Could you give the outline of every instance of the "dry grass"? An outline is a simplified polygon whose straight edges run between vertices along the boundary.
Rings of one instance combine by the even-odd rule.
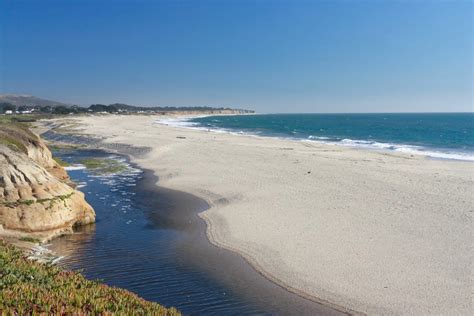
[[[27,147],[29,144],[36,145],[39,141],[38,137],[33,133],[29,130],[27,125],[23,123],[4,121],[6,120],[0,120],[0,143],[9,147],[13,150],[25,153],[27,153]]]

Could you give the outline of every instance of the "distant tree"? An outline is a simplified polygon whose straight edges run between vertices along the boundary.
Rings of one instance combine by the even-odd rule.
[[[55,108],[54,106],[52,113],[55,114],[67,114],[71,112],[71,111],[68,107],[64,106],[56,106]]]
[[[53,111],[53,107],[51,106],[41,106],[43,107],[39,107],[39,111],[42,113],[52,113]]]
[[[71,111],[71,112],[76,113],[83,113],[87,111],[87,109],[83,107],[81,107],[77,105],[74,105],[70,107]]]
[[[91,104],[88,109],[92,111],[93,112],[107,112],[108,107],[106,106],[108,105],[98,104]]]
[[[10,103],[6,102],[2,102],[1,104],[0,102],[0,113],[5,113],[7,111],[16,111],[16,106]]]
[[[109,106],[101,104],[91,104],[93,105],[89,106],[88,110],[90,110],[93,112],[106,112],[113,113],[118,111],[117,107],[113,105],[109,105]]]
[[[112,113],[118,112],[118,111],[117,107],[113,105],[109,105],[108,108],[107,112]]]

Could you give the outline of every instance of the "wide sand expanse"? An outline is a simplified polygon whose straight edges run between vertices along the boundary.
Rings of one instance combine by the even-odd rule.
[[[305,296],[356,311],[371,314],[472,314],[472,228],[474,164],[469,162],[433,160],[418,156],[353,149],[317,143],[225,134],[166,126],[153,123],[161,117],[141,116],[111,116],[79,118],[84,133],[103,136],[106,142],[152,147],[152,151],[143,157],[132,157],[136,163],[157,173],[161,186],[192,193],[207,200],[212,208],[201,214],[208,224],[208,235],[211,242],[240,253],[269,278],[293,291]]]

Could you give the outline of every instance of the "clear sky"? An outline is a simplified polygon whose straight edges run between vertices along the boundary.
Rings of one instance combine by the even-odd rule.
[[[412,111],[473,111],[473,1],[296,1],[197,1],[128,1],[100,0],[90,1],[68,0],[59,1],[43,0],[0,0],[0,93],[22,93],[77,104],[121,102],[138,105],[201,105],[251,108],[261,112],[389,112]]]

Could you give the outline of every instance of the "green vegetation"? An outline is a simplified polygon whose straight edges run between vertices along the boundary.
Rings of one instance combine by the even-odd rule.
[[[80,162],[83,164],[89,169],[95,169],[104,168],[106,165],[105,159],[85,159]]]
[[[16,139],[13,138],[6,135],[2,135],[0,131],[0,144],[8,146],[11,150],[19,152],[23,152],[23,153],[27,154],[27,149],[25,145]]]
[[[0,116],[0,124],[5,123],[10,123],[15,120],[14,119],[13,115],[10,115],[6,116]]]
[[[198,106],[192,106],[172,107],[168,106],[162,107],[153,107],[136,106],[119,103],[115,103],[107,105],[101,104],[93,104],[86,108],[87,112],[97,113],[108,112],[106,113],[128,112],[132,113],[141,112],[149,112],[158,113],[171,112],[188,111],[207,112],[229,110],[234,110],[239,111],[243,113],[252,113],[255,111],[246,110],[234,109],[227,107],[220,107]]]
[[[39,114],[14,114],[10,115],[0,115],[0,123],[29,123],[34,122],[41,119],[49,118],[53,117],[51,115]]]
[[[98,282],[85,279],[80,273],[65,271],[55,266],[43,264],[26,259],[25,255],[14,247],[0,242],[0,292],[0,311],[6,315],[56,314],[78,315],[89,314],[119,314],[124,315],[128,314],[149,315],[181,315],[175,308],[168,309],[156,303],[149,302],[126,290],[107,286]]]
[[[43,100],[41,101],[34,101],[23,103],[25,105],[16,105],[19,103],[0,102],[0,114],[9,113],[7,116],[19,115],[23,116],[36,115],[41,115],[45,116],[50,115],[74,115],[88,113],[159,113],[161,114],[169,112],[190,111],[199,112],[230,111],[232,110],[241,113],[255,113],[252,110],[236,109],[225,107],[193,106],[184,106],[180,107],[168,106],[137,106],[120,103],[116,103],[107,105],[103,104],[92,104],[87,107],[82,107],[75,105],[58,104],[58,102]]]
[[[0,120],[0,143],[7,146],[11,149],[15,151],[20,152],[27,153],[27,144],[35,144],[39,141],[37,136],[28,129],[28,124],[24,122],[20,122],[3,117]]]
[[[69,166],[70,164],[67,162],[58,157],[53,157],[53,161],[54,159],[60,166],[65,167]]]
[[[40,241],[39,239],[32,237],[22,237],[18,240],[22,241],[35,243],[39,243]]]
[[[47,209],[51,209],[56,202],[61,201],[62,201],[65,207],[66,207],[66,200],[70,198],[74,193],[74,191],[73,190],[70,194],[60,195],[53,198],[44,199],[30,200],[20,200],[11,202],[7,201],[0,201],[0,204],[11,208],[17,207],[21,205],[31,205],[35,203],[39,203],[43,204],[47,202],[51,203],[50,204],[47,208]]]
[[[15,111],[17,107],[12,104],[7,102],[0,102],[0,113],[5,113],[5,111]]]
[[[126,165],[118,161],[111,159],[85,159],[79,162],[87,167],[86,168],[93,170],[94,172],[107,174],[110,173],[116,173],[123,172],[127,167]]]
[[[83,144],[75,144],[57,143],[48,143],[48,148],[52,151],[68,150],[73,149],[77,149],[82,148],[87,146]]]

